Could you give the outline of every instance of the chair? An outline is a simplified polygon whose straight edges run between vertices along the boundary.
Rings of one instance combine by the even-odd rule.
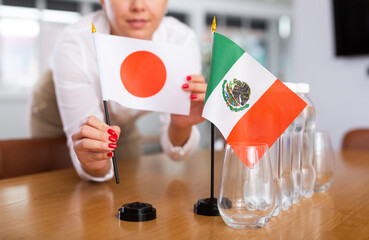
[[[40,138],[21,139],[9,140],[0,140],[0,179],[14,177],[23,175],[36,173],[53,170],[71,167],[73,167],[66,142],[66,138],[64,137]]]
[[[359,129],[354,129],[347,132],[344,136],[342,143],[342,149],[350,149],[365,150],[369,150],[369,128],[357,128]]]

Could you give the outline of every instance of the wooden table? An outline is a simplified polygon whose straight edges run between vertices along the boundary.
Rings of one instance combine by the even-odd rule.
[[[199,151],[184,162],[174,162],[162,154],[146,156],[139,160],[119,162],[120,184],[116,185],[114,180],[106,183],[92,183],[81,181],[73,169],[69,169],[9,179],[0,181],[0,239],[201,239],[369,239],[369,152],[342,152],[337,154],[336,178],[332,186],[327,192],[314,194],[312,198],[302,199],[300,203],[272,218],[263,229],[236,230],[226,226],[221,217],[210,217],[193,214],[193,205],[200,198],[209,197],[210,155],[208,151]],[[135,201],[150,202],[157,210],[157,219],[140,223],[120,221],[116,215],[122,204]],[[222,158],[222,153],[216,153],[216,194]]]

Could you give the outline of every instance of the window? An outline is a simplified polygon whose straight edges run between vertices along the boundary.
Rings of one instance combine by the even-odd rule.
[[[32,7],[35,4],[28,4],[32,1],[22,1],[3,1],[3,4],[10,3],[14,6],[0,5],[0,89],[3,91],[15,91],[23,89],[30,89],[38,79],[42,72],[47,68],[49,56],[53,48],[57,38],[66,25],[77,21],[82,15],[78,12],[74,11],[80,5],[66,2],[65,8],[62,5],[64,1],[48,1],[46,6],[53,9],[39,9]]]
[[[38,46],[38,40],[40,32],[40,25],[38,19],[38,10],[33,8],[16,7],[4,6],[0,6],[0,53],[0,73],[1,85],[10,88],[28,87],[32,86],[35,81],[35,78],[39,75]]]

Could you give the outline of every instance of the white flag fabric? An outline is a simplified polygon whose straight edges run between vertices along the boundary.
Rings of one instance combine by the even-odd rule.
[[[191,63],[193,50],[186,46],[129,38],[105,34],[93,33],[99,70],[103,100],[112,100],[126,107],[142,110],[164,112],[184,115],[188,115],[190,110],[190,93],[183,91],[181,86],[186,82],[186,76],[194,73],[193,64]]]

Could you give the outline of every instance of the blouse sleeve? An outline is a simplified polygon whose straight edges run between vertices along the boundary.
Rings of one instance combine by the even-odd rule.
[[[168,131],[170,120],[170,114],[164,114],[164,113],[160,115],[161,129],[161,135],[160,142],[164,152],[172,159],[177,161],[182,160],[189,156],[190,155],[195,151],[200,139],[199,129],[195,126],[192,127],[191,134],[189,138],[186,143],[182,146],[173,146],[169,138]]]
[[[74,166],[78,174],[82,179],[100,182],[113,178],[113,168],[103,177],[93,177],[84,171],[73,149],[73,143],[71,137],[79,128],[81,124],[88,116],[93,115],[102,120],[104,119],[102,108],[101,93],[100,87],[96,80],[97,72],[97,67],[93,67],[96,61],[94,52],[92,39],[83,39],[78,33],[72,32],[65,32],[62,38],[58,43],[51,60],[51,66],[53,73],[53,78],[55,85],[56,95],[59,109],[63,124],[63,128],[67,138],[67,142],[72,160]]]

